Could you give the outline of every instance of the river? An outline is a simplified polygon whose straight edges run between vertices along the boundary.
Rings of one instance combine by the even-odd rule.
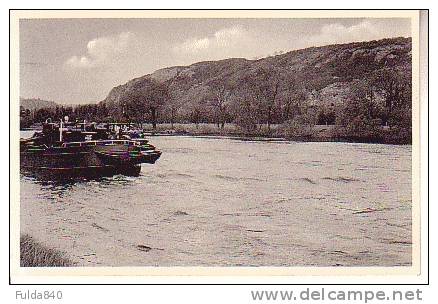
[[[402,146],[371,144],[245,141],[222,138],[201,138],[177,136],[151,137],[151,142],[164,153],[155,165],[143,164],[140,177],[116,176],[99,180],[62,184],[43,183],[28,177],[21,177],[20,190],[20,213],[21,232],[29,234],[48,246],[64,251],[78,266],[388,266],[411,265],[411,229],[411,146]]]

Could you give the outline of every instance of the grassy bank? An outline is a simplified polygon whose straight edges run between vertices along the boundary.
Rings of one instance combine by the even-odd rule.
[[[218,127],[216,124],[208,123],[201,123],[197,124],[191,123],[177,123],[172,126],[166,122],[162,124],[158,124],[155,130],[153,129],[151,124],[143,124],[143,129],[148,132],[154,132],[158,134],[194,135],[218,135],[229,136],[262,137],[287,138],[287,135],[282,125],[274,124],[268,129],[266,125],[259,127],[255,130],[249,132],[232,123],[225,124],[223,128]],[[315,135],[319,137],[331,137],[331,131],[334,126],[318,125],[314,127]]]
[[[201,136],[222,136],[246,138],[252,139],[257,138],[273,138],[294,141],[319,142],[351,142],[374,143],[397,144],[410,144],[409,140],[396,138],[389,132],[388,128],[383,127],[378,137],[360,136],[350,136],[340,135],[335,125],[316,125],[299,134],[283,125],[271,125],[270,129],[265,125],[250,132],[244,130],[234,124],[225,124],[224,128],[219,128],[216,124],[206,123],[195,124],[189,123],[184,124],[180,123],[174,124],[173,127],[169,124],[164,123],[157,125],[155,131],[150,124],[143,124],[143,129],[152,135],[178,135]]]
[[[72,266],[73,264],[65,255],[64,253],[54,249],[49,248],[41,244],[36,241],[30,236],[26,234],[20,235],[20,267],[63,267]]]

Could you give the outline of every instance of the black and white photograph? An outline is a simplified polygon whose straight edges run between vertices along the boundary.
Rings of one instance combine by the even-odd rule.
[[[81,268],[84,273],[107,268],[113,273],[120,269],[147,267],[149,274],[154,274],[154,269],[178,267],[180,272],[213,269],[251,270],[254,275],[265,270],[280,269],[291,275],[298,269],[352,272],[380,269],[380,273],[392,272],[418,274],[420,256],[419,195],[419,11],[386,12],[322,11],[284,17],[285,11],[271,16],[229,11],[214,17],[188,11],[164,12],[141,12],[79,16],[81,11],[64,11],[62,16],[41,11],[17,11],[14,19],[16,60],[11,62],[19,68],[10,83],[17,88],[11,99],[11,140],[15,140],[16,151],[11,152],[11,174],[15,174],[16,200],[10,204],[17,223],[10,230],[16,237],[15,267],[21,271]]]

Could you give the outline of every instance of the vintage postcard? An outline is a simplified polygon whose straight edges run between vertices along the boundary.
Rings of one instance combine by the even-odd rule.
[[[427,232],[423,224],[428,202],[420,199],[421,149],[420,111],[427,102],[427,12],[404,10],[343,11],[243,10],[105,10],[11,10],[10,15],[10,73],[11,262],[11,282],[91,282],[101,282],[106,277],[158,279],[165,283],[166,277],[220,278],[238,276],[270,278],[310,276],[343,280],[384,278],[389,282],[421,280],[427,272]]]

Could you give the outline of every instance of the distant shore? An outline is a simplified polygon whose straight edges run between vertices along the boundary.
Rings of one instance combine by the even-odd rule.
[[[223,129],[214,124],[208,123],[201,123],[197,126],[194,124],[174,124],[173,129],[170,124],[159,124],[155,130],[148,124],[143,125],[143,129],[148,136],[187,136],[217,138],[228,138],[241,140],[264,141],[285,141],[308,142],[340,142],[363,143],[389,144],[398,145],[410,145],[410,142],[402,141],[385,136],[388,131],[384,129],[380,138],[364,137],[340,136],[336,134],[336,125],[315,125],[310,131],[311,134],[306,136],[292,136],[287,134],[281,127],[281,125],[272,125],[270,130],[265,127],[252,132],[244,132],[239,128],[233,124],[226,124]]]

